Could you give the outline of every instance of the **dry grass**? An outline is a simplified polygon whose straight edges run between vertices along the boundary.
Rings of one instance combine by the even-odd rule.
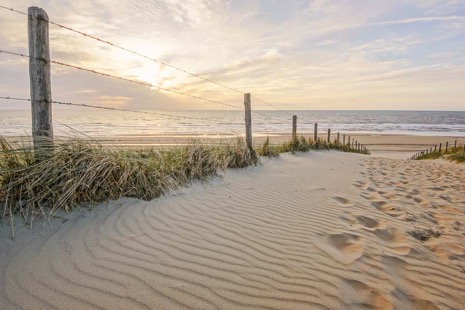
[[[116,200],[124,196],[148,200],[158,197],[169,191],[189,184],[194,180],[206,180],[228,168],[241,168],[256,164],[259,156],[277,157],[284,152],[306,152],[312,149],[339,149],[345,151],[352,151],[338,144],[327,144],[322,141],[314,142],[301,137],[278,146],[271,146],[268,140],[262,145],[253,150],[248,149],[243,139],[239,138],[230,143],[217,146],[208,146],[195,141],[186,146],[164,150],[158,150],[153,148],[135,149],[107,149],[94,141],[77,137],[63,142],[57,143],[48,156],[43,156],[40,161],[34,161],[34,153],[27,143],[11,146],[0,136],[0,210],[2,219],[9,219],[13,226],[13,215],[19,214],[25,224],[31,224],[38,215],[48,221],[59,209],[69,212],[80,206],[90,206],[109,200]]]
[[[453,148],[449,148],[447,152],[442,152],[436,151],[425,154],[420,156],[415,159],[417,160],[426,160],[442,158],[460,163],[461,163],[465,162],[465,151],[463,147],[451,147]]]

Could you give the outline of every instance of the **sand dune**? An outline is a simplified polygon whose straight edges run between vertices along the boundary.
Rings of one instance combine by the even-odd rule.
[[[240,309],[463,309],[465,295],[465,166],[441,161],[429,162],[412,162],[333,152],[314,152],[295,156],[286,154],[279,159],[265,160],[263,165],[242,170],[228,170],[223,178],[218,178],[206,184],[196,184],[179,192],[148,202],[128,198],[85,212],[54,220],[55,231],[38,223],[32,231],[22,231],[15,242],[8,239],[8,227],[2,228],[0,263],[0,304],[2,309]]]

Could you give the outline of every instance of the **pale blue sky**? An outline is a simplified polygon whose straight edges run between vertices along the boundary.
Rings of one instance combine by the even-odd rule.
[[[26,12],[29,6],[39,6],[46,10],[51,20],[115,43],[216,81],[252,94],[283,109],[398,109],[421,110],[465,110],[465,0],[348,1],[344,0],[235,1],[205,0],[88,0],[74,1],[66,0],[12,1],[0,0],[0,4]],[[194,78],[185,74],[50,25],[50,39],[53,59],[207,98],[242,107],[241,95]],[[141,109],[222,109],[226,107],[107,78],[53,65],[52,70],[53,100]],[[0,64],[3,72],[0,78],[0,96],[29,97],[28,60],[0,54]],[[4,50],[27,53],[27,17],[1,9],[0,47]],[[25,103],[9,103],[0,100],[0,107],[27,107]],[[255,109],[270,109],[261,103],[252,102]]]

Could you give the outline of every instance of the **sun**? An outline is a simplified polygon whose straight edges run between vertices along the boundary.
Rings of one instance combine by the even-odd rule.
[[[151,89],[155,90],[172,89],[177,89],[183,85],[185,78],[180,72],[159,62],[150,59],[161,60],[163,53],[155,47],[149,44],[144,44],[135,40],[134,42],[125,42],[124,46],[131,46],[131,50],[146,56],[149,57],[145,58],[123,50],[117,49],[113,50],[112,57],[116,62],[121,75],[125,77],[145,83],[150,84]]]

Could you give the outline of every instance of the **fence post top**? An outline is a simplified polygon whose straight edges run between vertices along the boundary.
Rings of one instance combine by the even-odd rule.
[[[31,16],[40,17],[48,21],[48,16],[46,12],[46,11],[41,8],[34,6],[28,8],[28,14]]]

